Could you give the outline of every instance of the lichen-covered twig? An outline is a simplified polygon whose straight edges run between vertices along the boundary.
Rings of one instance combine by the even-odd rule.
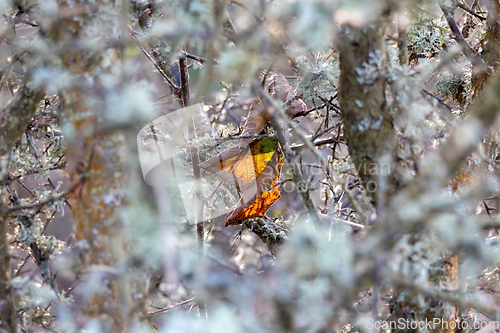
[[[150,316],[152,316],[170,311],[171,310],[188,304],[194,301],[195,298],[193,297],[191,298],[186,300],[171,306],[154,311],[150,312],[149,313]]]
[[[129,30],[131,31],[129,33],[131,38],[137,46],[153,65],[155,68],[160,74],[171,88],[175,94],[177,92],[181,89],[166,75],[166,74],[157,63],[153,58],[142,46],[140,42],[136,38],[133,30]]]
[[[10,281],[11,276],[10,273],[10,262],[9,243],[7,239],[8,223],[8,217],[6,212],[0,212],[0,291],[0,317],[2,320],[0,323],[0,328],[8,332],[17,332],[17,312],[14,305],[12,294],[13,290]]]
[[[479,66],[480,69],[485,72],[489,72],[489,69],[487,65],[479,56],[470,46],[465,39],[462,34],[453,16],[453,10],[440,2],[440,7],[449,26],[457,43],[461,46],[464,53],[472,62]]]
[[[281,223],[278,223],[266,217],[261,218],[253,218],[245,220],[245,226],[249,229],[260,238],[262,242],[266,244],[273,255],[275,255],[278,247],[284,243],[288,237],[288,230],[286,226]]]
[[[26,130],[30,122],[45,94],[43,90],[34,87],[29,83],[29,77],[20,89],[13,100],[8,104],[3,116],[0,120],[0,137],[2,138],[2,142],[0,145],[0,156],[8,153],[12,146],[21,136]]]
[[[32,87],[28,82],[28,78],[25,83],[12,101],[8,104],[0,125],[0,136],[2,139],[0,146],[0,157],[8,153],[13,145],[21,136],[25,131],[37,109],[45,93],[41,89]],[[12,289],[10,282],[10,264],[9,243],[7,240],[8,222],[9,220],[7,207],[1,207],[0,212],[0,298],[3,302],[0,305],[0,319],[1,317],[0,327],[8,332],[17,332],[17,315],[11,295]],[[4,172],[6,176],[9,173]]]

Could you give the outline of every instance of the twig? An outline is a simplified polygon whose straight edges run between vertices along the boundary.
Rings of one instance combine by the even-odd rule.
[[[422,89],[423,92],[437,100],[440,104],[444,106],[451,112],[453,112],[453,109],[440,98],[432,93],[426,90],[427,89]],[[460,107],[457,108],[462,109],[460,110],[465,111]]]
[[[313,142],[312,145],[317,146],[319,146],[331,143],[342,143],[343,141],[343,136],[341,136],[337,139],[338,138],[330,138]],[[296,150],[300,149],[304,147],[303,143],[302,145],[298,145],[294,146],[291,147],[292,150]]]
[[[83,173],[70,188],[67,192],[63,192],[57,195],[51,197],[47,199],[34,204],[21,206],[16,206],[5,209],[5,208],[2,210],[10,212],[20,210],[36,208],[43,207],[43,206],[54,202],[63,199],[67,199],[68,196],[85,178]]]
[[[223,102],[221,107],[219,113],[222,114],[228,102],[230,97],[231,97],[231,89],[228,88],[227,91],[228,89],[226,97]]]
[[[79,285],[82,283],[82,280],[78,280],[76,284],[69,289],[68,290],[64,295],[65,298],[67,298],[72,291]],[[46,313],[53,304],[55,302],[51,301],[44,310],[44,313]],[[60,297],[57,294],[58,298]]]
[[[293,178],[289,178],[276,182],[276,184],[270,187],[269,190],[272,190],[274,188],[284,184],[288,182],[293,182]]]
[[[249,8],[244,2],[236,0],[231,0],[230,5],[235,4],[237,5],[248,12],[248,13],[252,15],[257,22],[258,23],[262,23],[263,21],[264,20],[251,10]]]
[[[158,314],[167,312],[171,310],[182,306],[191,303],[193,300],[194,302],[195,297],[193,297],[189,299],[171,306],[169,307],[163,308],[149,313],[150,316],[156,315]]]
[[[453,11],[448,7],[440,3],[440,7],[449,26],[453,33],[455,39],[459,45],[461,45],[465,54],[472,61],[479,65],[483,71],[488,72],[489,70],[487,65],[469,45],[463,36],[453,16]]]
[[[28,261],[31,257],[30,255],[27,255],[25,259],[23,261],[14,275],[16,277],[18,277],[20,274],[22,270]]]
[[[272,63],[271,64],[265,73],[264,72],[263,78],[261,82],[262,87],[265,87],[267,79],[268,76],[272,68],[273,67],[276,60],[277,59],[273,59]]]
[[[21,206],[17,206],[11,207],[5,210],[12,212],[14,211],[28,209],[39,208],[57,201],[63,199],[67,199],[68,195],[69,192],[64,192],[57,195],[51,197],[47,199],[34,204]]]
[[[472,49],[465,40],[453,16],[452,12],[449,8],[442,4],[440,4],[441,9],[453,34],[455,39],[459,45],[460,44],[464,49],[464,52],[469,56],[474,56],[474,52]]]
[[[328,103],[326,103],[322,104],[322,105],[318,107],[314,107],[311,109],[304,112],[304,115],[307,115],[312,112],[318,110],[322,109],[326,107],[328,107]]]
[[[406,27],[402,27],[400,23],[398,23],[398,35],[397,42],[399,63],[403,66],[408,64],[408,53],[407,36]]]
[[[341,124],[341,122],[340,122],[335,125],[330,127],[328,127],[322,132],[318,133],[311,138],[311,139],[313,142],[318,138],[330,132],[334,129],[340,126]]]
[[[214,141],[221,142],[222,142],[230,140],[249,139],[256,139],[271,138],[275,138],[275,136],[271,135],[253,135],[255,136],[249,135],[244,135],[242,136],[235,136],[220,138],[219,138]]]
[[[319,96],[318,97],[322,102],[329,105],[330,108],[331,106],[337,115],[341,115],[341,111],[339,107],[335,104],[333,102],[334,99],[337,98],[338,93],[337,92],[328,100]]]
[[[462,9],[468,13],[481,20],[484,21],[486,20],[486,18],[479,15],[474,11],[470,8],[467,7],[466,4],[465,4],[460,1],[455,1],[455,4]]]
[[[195,180],[195,194],[197,206],[196,229],[197,235],[199,242],[203,242],[204,238],[203,212],[204,204],[204,199],[201,184],[201,170],[199,166],[200,162],[197,148],[193,144],[190,148],[191,154],[193,173]],[[181,87],[180,89],[182,102],[184,107],[188,107],[191,103],[189,82],[189,77],[186,57],[179,57],[179,64]],[[188,125],[188,130],[189,134],[192,139],[196,139],[196,132],[194,118],[192,118]]]
[[[184,51],[183,54],[184,56],[188,58],[196,61],[202,64],[204,64],[205,60],[206,59],[201,58],[201,57],[190,54]]]
[[[36,174],[40,171],[37,169],[31,169],[26,172],[26,173],[18,175],[12,175],[9,171],[9,176],[8,178],[12,180],[16,180],[22,178],[35,174]],[[44,168],[45,171],[49,171],[61,169],[65,168],[67,164],[66,162],[61,162],[63,163],[57,164],[55,165],[50,167]],[[41,164],[40,163],[39,168],[45,167]]]
[[[66,293],[65,293],[64,297],[66,297],[67,298],[72,291],[83,282],[81,281],[83,280],[79,280],[74,286],[70,287]]]
[[[368,222],[368,218],[367,215],[364,211],[358,204],[358,203],[355,198],[353,193],[349,190],[354,187],[350,186],[349,185],[349,177],[351,176],[348,176],[346,181],[344,185],[344,190],[347,195],[348,196],[355,211],[359,214],[360,218],[364,221],[367,226]]]
[[[140,43],[134,35],[135,34],[139,34],[131,29],[129,31],[129,35],[136,45],[142,52],[150,61],[156,69],[162,76],[164,79],[172,89],[174,93],[179,91],[180,88],[172,81],[160,67],[148,52],[142,47]]]

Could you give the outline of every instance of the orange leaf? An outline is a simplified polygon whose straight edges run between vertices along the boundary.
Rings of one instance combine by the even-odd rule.
[[[226,214],[225,226],[239,224],[244,220],[253,217],[262,217],[270,206],[280,197],[279,189],[276,185],[279,180],[281,167],[283,162],[281,150],[276,140],[269,138],[257,139],[251,138],[260,134],[269,121],[269,116],[260,101],[255,100],[250,107],[241,135],[248,138],[241,138],[238,146],[227,149],[199,165],[200,167],[220,177],[223,181],[236,187],[241,196],[239,200]],[[278,74],[268,88],[269,93],[283,102],[292,99],[293,90],[283,75]],[[303,115],[306,110],[306,104],[300,99],[295,99],[286,110],[287,115],[292,118]]]
[[[253,142],[245,147],[240,146],[227,149],[206,161],[200,164],[200,167],[218,176],[226,182],[234,186],[241,192],[252,182],[255,180],[264,169],[275,153],[277,144],[275,140],[269,138],[265,138]]]
[[[273,155],[272,158],[267,164],[262,172],[256,177],[255,181],[246,188],[237,204],[226,214],[225,222],[225,226],[239,224],[246,219],[256,217],[262,217],[273,203],[280,198],[279,187],[276,185],[279,180],[282,163],[283,163],[282,154],[278,148]],[[262,141],[267,139],[262,139],[258,141]]]
[[[232,224],[238,224],[246,218],[263,216],[269,207],[280,197],[279,190],[277,187],[270,189],[279,179],[282,162],[282,154],[279,148],[277,141],[271,138],[263,138],[252,142],[247,148],[229,148],[205,162],[200,164],[200,167],[218,176],[226,182],[233,185],[237,188],[238,192],[242,194],[240,199],[236,204],[226,215],[226,226]]]

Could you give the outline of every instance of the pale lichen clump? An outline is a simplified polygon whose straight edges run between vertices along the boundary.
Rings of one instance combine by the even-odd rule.
[[[53,236],[48,236],[43,234],[44,229],[46,228],[47,224],[51,222],[52,218],[47,218],[47,222],[42,222],[42,220],[39,216],[35,216],[30,214],[21,214],[11,220],[11,222],[14,227],[14,235],[13,240],[20,248],[24,247],[29,248],[35,246],[43,258],[48,260],[49,259],[60,253],[66,244],[64,241],[59,240]]]
[[[483,41],[486,34],[487,26],[481,21],[471,26],[470,30],[468,31],[468,35],[464,34],[464,38],[466,38],[469,44],[472,48],[477,49],[480,47],[482,41]],[[465,29],[463,29],[462,32],[463,34]]]
[[[436,242],[436,238],[434,236],[434,241],[427,235],[412,236],[406,235],[398,242],[397,251],[394,252],[393,257],[390,262],[390,269],[394,271],[397,275],[412,279],[422,285],[428,285],[429,283],[430,275],[432,275],[433,266],[432,265],[441,258],[439,250],[440,248]]]
[[[443,44],[444,44],[450,41],[450,32],[449,27],[446,21],[443,17],[432,19],[423,16],[417,24],[411,25],[407,28],[407,34],[408,46],[411,51],[410,58],[414,57],[416,59],[421,56],[428,57],[432,57],[436,55],[441,51]]]
[[[433,232],[427,232],[422,234],[408,235],[404,236],[398,243],[396,249],[391,255],[390,264],[389,269],[393,271],[393,275],[398,279],[405,281],[412,281],[421,288],[427,288],[431,289],[437,286],[446,290],[453,290],[453,284],[449,281],[453,278],[448,271],[448,265],[452,265],[450,262],[450,252],[445,249],[439,239]],[[450,303],[439,301],[423,294],[416,294],[412,290],[406,289],[398,294],[397,298],[392,300],[390,305],[393,309],[394,313],[400,314],[410,311],[414,320],[424,320],[430,314],[444,318],[450,318],[451,314],[455,312],[453,307]]]
[[[245,220],[245,226],[248,228],[262,240],[265,245],[266,243],[269,249],[270,249],[271,253],[275,253],[275,251],[280,245],[284,244],[288,237],[288,229],[286,225],[281,221],[277,220],[271,220],[267,218],[253,218]]]
[[[457,63],[457,72],[446,71],[440,72],[437,76],[437,81],[435,84],[436,94],[444,94],[445,99],[451,98],[455,101],[462,107],[466,106],[470,101],[472,95],[471,92],[471,83],[472,71],[470,63],[464,62],[466,63]]]
[[[296,59],[298,69],[300,76],[300,80],[297,89],[297,95],[301,95],[303,99],[318,98],[325,100],[330,100],[335,94],[337,90],[338,79],[340,74],[339,66],[337,56],[330,53],[326,54],[322,51],[315,56],[314,62],[309,61],[306,57],[302,56]]]
[[[28,322],[24,323],[30,326],[36,324],[49,325],[54,319],[53,315],[44,309],[50,304],[56,301],[60,301],[69,304],[69,299],[65,302],[64,295],[57,295],[53,289],[49,285],[40,283],[32,280],[27,276],[21,276],[13,279],[12,283],[14,290],[16,290],[18,298],[18,305]]]

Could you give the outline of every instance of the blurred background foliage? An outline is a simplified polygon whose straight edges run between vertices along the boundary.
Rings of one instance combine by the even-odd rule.
[[[498,0],[246,0],[0,0],[0,271],[0,332],[340,332],[377,331],[370,322],[402,319],[408,324],[388,330],[413,333],[408,323],[437,319],[443,324],[419,331],[473,332],[482,322],[500,321],[499,182],[500,143],[496,113],[500,108],[500,82],[495,73],[500,59],[500,6]],[[267,190],[279,187],[281,196],[268,211],[225,228],[224,214],[245,195],[237,186],[198,166],[203,162],[245,143],[272,137],[283,165],[277,182],[258,184]],[[144,180],[137,151],[149,141],[174,150],[186,178],[198,182],[183,198],[176,187],[149,186]],[[155,130],[153,122],[182,108],[202,102],[194,114],[185,113],[181,129],[174,134]],[[259,168],[275,167],[267,158]]]

